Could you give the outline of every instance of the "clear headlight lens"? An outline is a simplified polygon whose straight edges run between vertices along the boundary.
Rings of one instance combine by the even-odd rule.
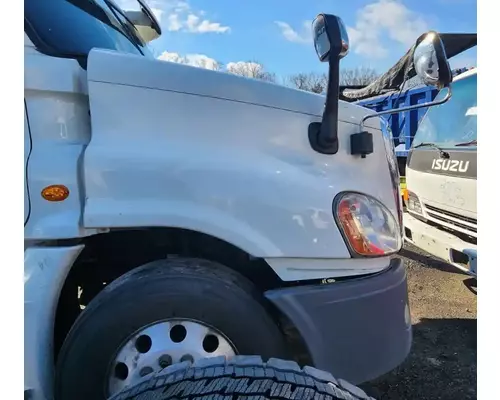
[[[408,198],[406,204],[408,211],[414,213],[421,215],[423,215],[422,207],[417,195],[410,191],[408,191]]]
[[[358,255],[371,257],[389,255],[398,252],[402,246],[402,239],[400,227],[393,215],[381,202],[369,196],[358,193],[347,192],[339,194],[334,202],[334,213],[338,224],[351,251]]]

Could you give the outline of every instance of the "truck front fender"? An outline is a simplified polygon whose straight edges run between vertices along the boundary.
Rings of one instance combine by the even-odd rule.
[[[147,200],[143,199],[118,201],[114,199],[89,199],[86,205],[84,223],[86,227],[103,228],[164,227],[186,229],[206,234],[218,238],[235,246],[256,257],[272,256],[279,257],[283,255],[282,250],[274,243],[265,236],[248,225],[243,221],[237,219],[230,215],[219,210],[196,203],[179,202],[164,200]]]
[[[24,378],[25,392],[31,393],[31,398],[39,400],[53,399],[52,386],[54,371],[53,348],[53,331],[55,315],[60,293],[66,277],[74,262],[84,247],[83,245],[68,247],[33,247],[25,249],[24,256]]]

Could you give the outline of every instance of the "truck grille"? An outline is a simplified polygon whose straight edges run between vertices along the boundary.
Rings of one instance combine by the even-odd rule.
[[[477,236],[477,219],[467,217],[445,210],[432,206],[428,204],[424,204],[425,209],[429,218],[443,227],[473,236]]]

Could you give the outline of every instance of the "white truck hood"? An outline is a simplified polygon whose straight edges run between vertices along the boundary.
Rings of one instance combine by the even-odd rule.
[[[332,201],[338,193],[344,191],[361,191],[378,199],[397,215],[395,200],[382,133],[373,129],[374,152],[363,159],[350,155],[350,135],[359,132],[359,121],[369,110],[346,103],[340,103],[339,150],[335,155],[320,154],[311,148],[308,137],[309,123],[320,121],[325,100],[323,96],[233,75],[103,50],[93,50],[89,56],[87,70],[92,136],[84,155],[85,202],[84,225],[89,228],[132,227],[175,227],[202,232],[229,242],[256,257],[282,257],[351,259],[350,254],[333,218]],[[352,260],[370,269],[388,266],[386,259],[366,261]],[[380,121],[374,117],[369,126],[380,129]],[[370,271],[356,267],[358,273]]]
[[[259,80],[246,78],[233,74],[204,69],[182,64],[151,59],[144,57],[107,50],[94,50],[90,53],[89,60],[88,80],[98,82],[122,85],[131,85],[135,86],[228,100],[257,105],[321,117],[325,100],[325,96]],[[339,107],[339,119],[345,122],[358,123],[364,115],[371,114],[371,110],[341,101]],[[376,129],[380,129],[380,122],[375,118],[367,121],[366,125]]]

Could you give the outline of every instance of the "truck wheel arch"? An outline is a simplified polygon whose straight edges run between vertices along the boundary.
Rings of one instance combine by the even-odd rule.
[[[160,206],[155,202],[139,204],[118,205],[112,201],[109,205],[107,201],[95,201],[90,197],[86,202],[83,221],[85,228],[90,229],[118,230],[145,229],[175,229],[192,231],[214,237],[231,244],[256,257],[282,257],[283,251],[272,238],[250,225],[246,221],[236,217],[227,212],[180,202],[176,204],[164,204]],[[172,208],[174,211],[164,211]]]
[[[218,262],[234,270],[247,278],[262,292],[280,287],[283,283],[264,259],[253,256],[232,244],[221,239],[199,232],[175,228],[141,228],[113,230],[109,232],[84,238],[85,247],[73,265],[67,277],[58,302],[54,328],[55,345],[54,350],[56,358],[65,337],[78,314],[67,316],[67,304],[72,302],[66,296],[74,294],[76,290],[81,290],[81,303],[86,304],[104,288],[103,281],[107,284],[138,266],[158,259],[170,257],[196,257]],[[287,330],[291,330],[295,340],[302,342],[302,339],[278,309],[262,295],[262,300],[268,304],[276,319],[283,320]],[[302,347],[303,343],[296,343],[297,346]]]

